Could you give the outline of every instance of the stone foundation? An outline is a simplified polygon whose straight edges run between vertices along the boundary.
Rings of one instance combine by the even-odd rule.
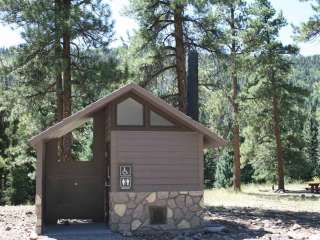
[[[140,192],[136,193],[130,192],[110,192],[110,216],[110,228],[115,231],[126,233],[138,230],[151,229],[168,230],[192,228],[200,226],[202,222],[203,204],[203,191],[181,191],[179,192]],[[166,215],[166,219],[164,224],[150,224],[150,207],[155,206],[165,207]]]

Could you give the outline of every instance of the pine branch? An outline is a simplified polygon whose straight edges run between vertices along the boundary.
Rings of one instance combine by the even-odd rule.
[[[156,77],[162,73],[168,70],[176,67],[176,65],[172,65],[165,67],[159,70],[155,73],[151,75],[149,79],[144,80],[144,81],[139,83],[140,86],[144,88]]]
[[[41,91],[31,95],[24,96],[24,98],[33,98],[39,96],[44,96],[48,93],[53,92],[57,92],[54,90],[52,90],[53,88],[56,84],[56,82],[55,82],[51,84],[49,84],[49,86],[43,91]]]

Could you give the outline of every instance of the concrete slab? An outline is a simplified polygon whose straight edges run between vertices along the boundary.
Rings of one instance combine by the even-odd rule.
[[[78,224],[62,225],[64,224],[58,225],[48,225],[44,227],[44,234],[38,239],[45,240],[103,240],[123,240],[127,239],[133,240],[133,238],[124,237],[119,234],[113,232],[103,223],[87,223],[85,224]]]

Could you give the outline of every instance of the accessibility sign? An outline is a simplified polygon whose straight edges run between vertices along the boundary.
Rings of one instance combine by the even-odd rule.
[[[120,185],[120,189],[123,190],[131,190],[132,186],[132,165],[120,165],[120,180],[119,178]]]
[[[120,165],[120,176],[123,177],[127,176],[131,176],[131,172],[132,166],[130,165]]]
[[[123,190],[130,190],[131,188],[131,177],[120,177],[120,188]]]

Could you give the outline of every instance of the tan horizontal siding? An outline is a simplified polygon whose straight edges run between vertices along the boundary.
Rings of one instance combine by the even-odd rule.
[[[199,184],[194,185],[190,184],[163,184],[151,185],[145,184],[147,185],[141,184],[134,186],[134,191],[138,192],[142,192],[161,191],[194,191],[203,190],[203,187],[198,185]]]
[[[194,174],[194,170],[196,169],[192,169],[181,171],[176,171],[172,169],[168,170],[168,166],[166,169],[168,171],[163,171],[159,170],[152,173],[154,174],[150,175],[151,174],[147,171],[151,171],[146,167],[145,169],[147,170],[140,170],[135,167],[135,171],[136,177],[134,178],[174,178],[174,179],[187,176],[193,176]],[[196,180],[197,182],[197,179]]]
[[[132,164],[133,168],[133,191],[168,191],[197,190],[202,189],[202,137],[199,133],[191,132],[167,131],[111,131],[111,169],[112,191],[119,191],[119,164]]]
[[[155,144],[155,146],[142,145],[124,146],[121,148],[121,152],[140,152],[143,147],[144,151],[145,152],[149,152],[157,154],[157,153],[170,152],[179,152],[184,153],[184,156],[189,156],[186,154],[195,152],[198,149],[196,148],[198,147],[189,145],[187,146],[174,146]]]
[[[171,176],[173,177],[163,177],[159,178],[157,177],[139,178],[135,178],[134,184],[137,185],[142,184],[147,185],[151,185],[164,184],[168,185],[171,184],[171,185],[182,184],[190,185],[197,184],[198,180],[197,177],[188,178],[186,177],[175,177]]]
[[[139,165],[135,165],[134,167],[134,171],[138,173],[139,173],[142,171],[151,171],[153,175],[154,174],[157,172],[159,174],[165,174],[165,172],[173,174],[178,173],[178,172],[185,173],[185,175],[189,174],[193,174],[194,176],[194,170],[197,169],[197,166],[195,166],[195,163],[191,164],[175,164],[175,163],[160,165],[156,163],[157,164],[153,164],[149,163],[150,164]],[[149,173],[150,176],[154,176],[152,175]],[[135,176],[138,177],[138,176],[139,175]],[[176,160],[171,160],[174,161]]]
[[[145,152],[138,151],[140,152],[118,152],[118,155],[119,159],[124,159],[129,157],[132,158],[139,159],[137,158],[143,159],[147,159],[151,158],[158,159],[164,159],[162,158],[168,159],[173,158],[171,157],[178,158],[193,159],[198,157],[198,154],[194,153],[191,153],[186,156],[185,152],[179,152],[175,151],[169,152],[167,151],[161,152],[161,155],[156,155],[152,152],[144,151]]]

